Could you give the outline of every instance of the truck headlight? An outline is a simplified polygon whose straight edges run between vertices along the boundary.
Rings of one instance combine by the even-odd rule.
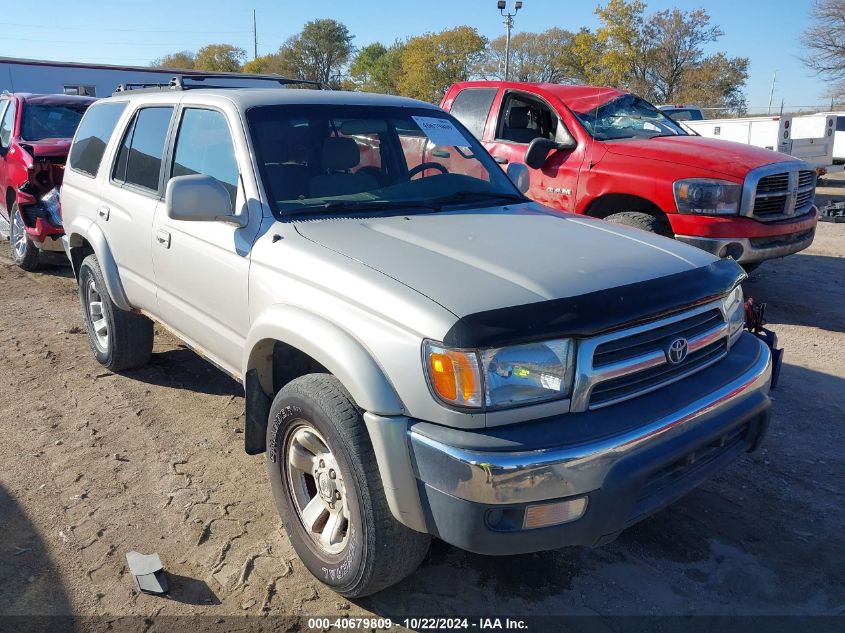
[[[729,331],[729,347],[738,339],[742,332],[745,322],[744,297],[741,286],[737,286],[722,300]]]
[[[685,214],[722,215],[736,215],[739,211],[741,199],[742,186],[732,182],[714,179],[686,179],[674,182],[674,196],[678,212]]]
[[[570,338],[504,347],[476,350],[452,350],[431,342],[425,342],[426,369],[432,388],[439,398],[450,405],[474,408],[497,409],[565,398],[570,395],[574,370],[574,343]]]

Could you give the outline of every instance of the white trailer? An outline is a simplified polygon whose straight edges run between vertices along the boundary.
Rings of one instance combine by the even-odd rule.
[[[711,119],[700,121],[684,121],[686,128],[706,137],[727,140],[764,148],[788,154],[817,168],[829,168],[833,163],[833,138],[832,134],[833,118],[818,115],[802,116],[783,115],[781,116],[751,117],[728,119]]]
[[[704,137],[726,140],[764,148],[789,154],[791,150],[791,136],[790,129],[792,122],[792,116],[767,116],[726,119],[709,119],[698,121],[684,121],[684,125],[689,129]]]
[[[845,164],[845,111],[839,111],[837,112],[827,112],[822,114],[831,116],[835,118],[834,129],[834,137],[833,162],[840,165]]]
[[[120,84],[132,83],[139,84],[167,83],[174,75],[185,75],[200,74],[204,71],[111,65],[98,65],[0,57],[0,91],[52,94],[75,94],[102,97],[110,96]],[[262,80],[248,74],[234,73],[215,73],[214,84],[220,86],[267,87],[266,79]]]

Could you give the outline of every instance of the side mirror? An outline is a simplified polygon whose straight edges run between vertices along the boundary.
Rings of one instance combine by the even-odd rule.
[[[165,197],[166,212],[168,217],[175,220],[194,221],[220,221],[244,226],[247,220],[245,216],[234,215],[230,193],[220,181],[212,177],[201,174],[172,177],[167,185]]]
[[[526,151],[525,158],[525,162],[531,169],[540,169],[545,163],[550,152],[558,147],[558,143],[545,138],[539,137],[532,140]]]
[[[510,163],[507,168],[507,176],[513,183],[521,193],[525,194],[528,192],[530,185],[530,174],[526,165],[519,163]]]

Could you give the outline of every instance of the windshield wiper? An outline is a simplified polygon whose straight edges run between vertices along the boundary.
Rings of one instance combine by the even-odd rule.
[[[530,201],[526,197],[518,194],[490,192],[468,191],[459,191],[433,199],[432,203],[437,204],[462,203],[460,202],[470,201],[475,198],[495,199],[514,202],[525,202]]]
[[[437,209],[436,205],[421,201],[398,201],[378,200],[376,201],[329,201],[321,204],[309,205],[298,208],[291,208],[283,210],[283,215],[318,214],[323,214],[338,211],[373,211],[403,209]]]

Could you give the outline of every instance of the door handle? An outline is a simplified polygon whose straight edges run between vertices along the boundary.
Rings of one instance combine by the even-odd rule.
[[[498,156],[494,156],[494,161],[499,164],[507,164],[509,163],[509,159],[504,157]]]
[[[160,244],[165,248],[170,248],[171,240],[171,235],[167,230],[159,229],[156,234],[156,241]]]
[[[98,208],[98,212],[99,216],[105,220],[109,219],[110,212],[110,208],[108,206],[104,205],[100,205]]]

